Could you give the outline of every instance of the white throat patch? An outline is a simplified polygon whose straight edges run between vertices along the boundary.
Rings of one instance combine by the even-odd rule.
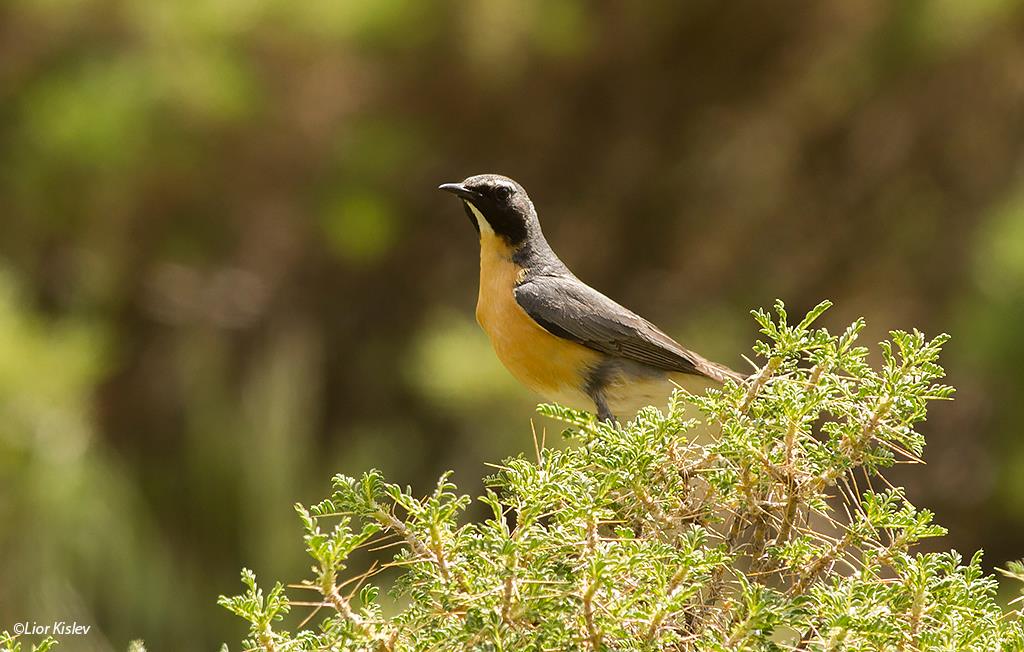
[[[464,201],[469,208],[476,219],[480,230],[481,236],[494,236],[495,232],[487,220],[475,205],[468,201]]]

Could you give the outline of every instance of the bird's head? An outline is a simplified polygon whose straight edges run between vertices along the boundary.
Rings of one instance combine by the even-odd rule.
[[[468,177],[463,182],[442,184],[439,189],[451,192],[463,200],[466,213],[481,237],[496,235],[506,241],[509,246],[515,248],[527,241],[532,235],[540,232],[535,208],[523,187],[510,178],[495,174],[482,174]]]

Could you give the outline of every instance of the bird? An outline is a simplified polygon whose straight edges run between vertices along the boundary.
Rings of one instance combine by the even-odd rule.
[[[642,407],[665,402],[676,385],[694,393],[731,379],[740,383],[744,376],[685,348],[650,322],[578,279],[554,252],[542,232],[538,214],[524,187],[510,178],[496,174],[478,174],[456,183],[441,183],[439,190],[450,192],[463,201],[464,211],[477,232],[480,246],[480,276],[475,318],[488,336],[499,360],[517,380],[547,401],[595,413],[600,420],[616,424],[619,417],[630,418]]]

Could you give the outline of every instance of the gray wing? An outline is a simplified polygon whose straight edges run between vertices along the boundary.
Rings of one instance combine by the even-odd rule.
[[[684,348],[649,322],[573,277],[553,276],[539,276],[530,279],[515,289],[515,296],[518,303],[531,318],[552,334],[573,341],[600,352],[638,362],[658,369],[706,376],[721,382],[726,377],[731,377],[736,373],[711,362]]]

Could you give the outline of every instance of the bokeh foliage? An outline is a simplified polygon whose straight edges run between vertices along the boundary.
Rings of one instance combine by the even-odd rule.
[[[305,564],[291,545],[292,501],[316,499],[322,476],[379,467],[393,480],[425,491],[444,467],[472,494],[485,461],[519,453],[532,400],[501,370],[472,321],[476,263],[472,230],[456,205],[432,188],[482,170],[509,173],[531,190],[553,245],[583,278],[650,317],[686,344],[736,367],[750,331],[742,308],[780,297],[804,309],[831,295],[842,307],[831,326],[865,313],[872,323],[953,332],[947,367],[960,393],[928,426],[930,465],[905,481],[916,502],[934,505],[958,549],[984,548],[995,565],[1019,556],[1024,544],[1024,446],[1020,442],[1024,308],[1024,188],[1021,183],[1024,17],[1016,0],[845,1],[588,3],[572,0],[497,0],[482,3],[312,0],[11,0],[0,6],[0,258],[0,516],[0,626],[57,612],[94,622],[102,635],[63,643],[65,649],[122,649],[135,636],[167,649],[207,648],[234,635],[230,618],[211,609],[210,596],[231,591],[243,563],[265,577],[295,577]]]

